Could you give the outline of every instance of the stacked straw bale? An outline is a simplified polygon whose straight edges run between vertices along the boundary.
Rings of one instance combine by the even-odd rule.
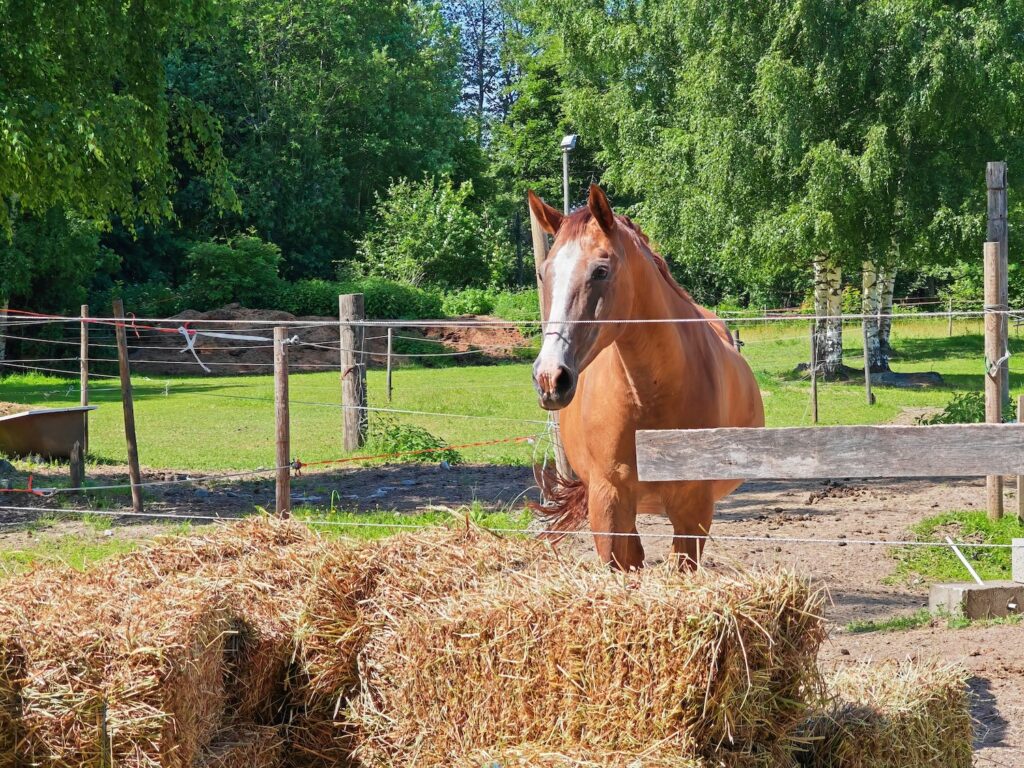
[[[702,572],[684,577],[666,567],[628,576],[560,568],[489,581],[475,591],[409,611],[392,629],[374,634],[360,658],[361,688],[349,712],[359,737],[355,755],[364,765],[455,765],[484,750],[532,745],[534,750],[580,755],[648,755],[651,760],[711,757],[729,764],[755,764],[788,753],[790,735],[807,714],[806,702],[819,693],[816,653],[826,633],[820,616],[821,596],[802,580],[784,572],[757,572],[728,577]]]
[[[972,724],[967,674],[962,668],[907,661],[882,663],[876,666],[858,665],[841,669],[826,679],[831,698],[823,713],[811,719],[806,729],[809,745],[799,759],[804,768],[922,768],[933,766],[948,768],[969,768],[972,763]]]
[[[408,612],[450,599],[489,580],[553,566],[558,562],[550,545],[532,540],[502,538],[479,528],[452,530],[441,528],[400,535],[361,546],[337,544],[320,569],[300,631],[298,646],[300,677],[294,688],[296,707],[288,732],[297,765],[337,765],[347,761],[354,746],[352,726],[347,717],[347,701],[357,688],[360,676],[358,657],[372,635],[395,625]]]

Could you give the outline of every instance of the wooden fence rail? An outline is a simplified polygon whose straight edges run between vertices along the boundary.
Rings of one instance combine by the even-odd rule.
[[[1024,427],[1012,424],[972,424],[929,426],[851,426],[795,428],[728,428],[685,430],[638,430],[636,440],[639,480],[646,481],[851,478],[876,477],[947,477],[1024,474]]]

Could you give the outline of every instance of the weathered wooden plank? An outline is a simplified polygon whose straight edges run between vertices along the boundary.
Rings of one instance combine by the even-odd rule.
[[[802,479],[844,477],[917,477],[1007,475],[1024,474],[1024,427],[1014,424],[966,424],[933,426],[846,426],[819,428],[728,428],[689,430],[639,430],[636,435],[638,474],[641,481],[745,479]]]

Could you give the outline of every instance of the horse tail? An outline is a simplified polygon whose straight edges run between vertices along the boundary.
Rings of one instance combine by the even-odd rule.
[[[588,494],[586,485],[580,480],[562,477],[555,468],[535,466],[534,473],[543,499],[541,503],[531,502],[527,504],[529,508],[547,522],[541,538],[557,541],[563,538],[568,533],[582,529],[586,525],[588,518]]]

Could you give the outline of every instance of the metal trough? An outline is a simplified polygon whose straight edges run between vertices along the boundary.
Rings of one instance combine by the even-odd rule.
[[[96,410],[96,405],[64,408],[40,409],[0,417],[0,453],[15,456],[35,455],[50,459],[69,459],[75,442],[84,445],[87,411]]]

